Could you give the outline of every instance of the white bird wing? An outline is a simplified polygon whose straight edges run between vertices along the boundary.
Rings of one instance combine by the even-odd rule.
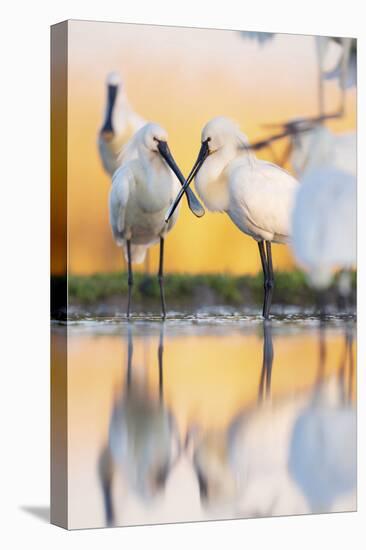
[[[127,165],[123,165],[116,170],[112,179],[112,186],[110,192],[109,202],[110,222],[113,234],[117,244],[122,245],[124,237],[126,207],[129,199],[131,188],[135,183],[133,174],[128,164]]]
[[[290,222],[294,196],[299,183],[286,171],[276,165],[269,162],[253,159],[254,160],[236,168],[232,174],[230,188],[232,200],[230,206],[230,211],[236,210],[236,217],[244,214],[245,218],[251,226],[254,233],[258,230],[257,237],[265,239],[273,236],[284,237],[284,241],[290,234]]]

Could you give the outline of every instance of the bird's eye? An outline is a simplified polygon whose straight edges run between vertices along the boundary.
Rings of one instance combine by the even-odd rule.
[[[159,142],[159,139],[158,138],[154,136],[153,139],[154,141]]]

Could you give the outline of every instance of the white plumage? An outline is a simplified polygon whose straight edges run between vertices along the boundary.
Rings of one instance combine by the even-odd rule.
[[[146,122],[142,117],[135,112],[129,103],[123,84],[120,77],[117,73],[110,73],[107,78],[106,82],[107,88],[107,98],[105,112],[104,122],[102,127],[98,134],[98,148],[102,164],[106,172],[111,176],[121,164],[120,154],[122,149],[131,138]]]
[[[258,241],[263,240],[278,242],[286,242],[290,234],[290,215],[292,202],[298,183],[289,173],[272,163],[257,159],[253,153],[248,150],[248,140],[235,123],[224,117],[217,117],[210,121],[204,128],[202,132],[202,143],[208,139],[209,154],[196,176],[195,183],[198,194],[209,210],[226,212],[241,231],[251,236]]]
[[[251,236],[257,241],[261,240],[282,243],[287,242],[290,235],[290,215],[292,207],[294,192],[298,185],[296,180],[288,173],[272,163],[254,158],[248,162],[242,161],[230,171],[230,201],[227,213],[239,229]],[[200,187],[197,180],[197,191]]]
[[[254,238],[259,244],[265,280],[265,295],[263,315],[268,316],[271,302],[273,282],[272,260],[270,247],[272,242],[279,243],[287,243],[290,236],[291,226],[291,214],[295,192],[298,186],[297,180],[277,165],[257,159],[249,149],[248,139],[234,122],[225,117],[216,117],[206,124],[202,132],[202,146],[197,160],[186,183],[166,217],[168,221],[185,190],[194,176],[197,192],[208,209],[212,211],[225,212],[240,230]],[[264,257],[264,241],[267,247],[267,257]]]
[[[138,263],[143,261],[148,248],[159,241],[159,237],[164,237],[173,227],[177,219],[178,212],[168,225],[164,223],[164,217],[167,209],[180,189],[178,179],[158,152],[156,140],[167,141],[167,132],[157,124],[149,123],[139,130],[127,145],[127,151],[135,150],[138,157],[122,164],[113,176],[110,194],[110,221],[114,238],[118,246],[123,246],[127,261],[126,241],[131,240],[131,261]]]
[[[290,121],[290,124],[295,123],[299,131],[291,135],[290,134],[291,144],[290,162],[295,173],[299,177],[303,175],[308,169],[324,166],[333,167],[350,173],[356,176],[357,164],[356,158],[357,144],[356,132],[347,132],[336,134],[321,124],[317,124],[309,130],[303,132],[301,120]],[[306,119],[302,123],[306,126]]]
[[[307,171],[297,194],[292,219],[292,245],[297,261],[308,271],[311,281],[316,287],[323,288],[329,285],[335,269],[351,269],[356,263],[356,179],[352,174],[330,167],[321,167]]]

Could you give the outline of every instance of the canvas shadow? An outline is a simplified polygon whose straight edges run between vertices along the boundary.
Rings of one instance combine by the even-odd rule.
[[[20,509],[25,512],[34,516],[44,522],[50,523],[50,507],[48,506],[21,506]]]

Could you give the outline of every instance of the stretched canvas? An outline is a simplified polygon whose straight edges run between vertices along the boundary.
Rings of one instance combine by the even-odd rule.
[[[70,20],[53,26],[51,32],[51,245],[51,364],[51,522],[72,529],[355,511],[356,500],[356,38],[159,26]]]

